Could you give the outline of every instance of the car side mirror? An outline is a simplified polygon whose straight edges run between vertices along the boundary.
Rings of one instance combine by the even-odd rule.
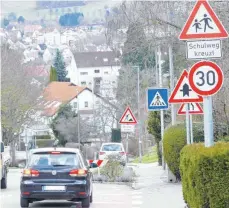
[[[97,168],[99,166],[95,163],[91,163],[90,166],[90,168]]]
[[[1,153],[4,152],[4,145],[2,141],[1,144]]]

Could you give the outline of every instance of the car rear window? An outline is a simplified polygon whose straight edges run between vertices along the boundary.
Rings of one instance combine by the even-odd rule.
[[[79,168],[81,167],[80,159],[76,153],[57,152],[42,152],[40,153],[35,153],[31,155],[28,165],[30,167],[38,166],[43,167],[53,167],[69,166],[73,166]]]
[[[108,145],[103,145],[102,150],[103,151],[122,151],[122,146],[117,144],[106,144]]]

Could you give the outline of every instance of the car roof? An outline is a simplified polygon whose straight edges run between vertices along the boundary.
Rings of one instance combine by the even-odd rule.
[[[64,152],[75,153],[79,153],[80,151],[80,150],[76,148],[72,148],[56,147],[57,148],[53,147],[49,147],[47,148],[39,148],[30,150],[31,155],[32,154],[42,152],[40,153],[44,152],[55,151]]]

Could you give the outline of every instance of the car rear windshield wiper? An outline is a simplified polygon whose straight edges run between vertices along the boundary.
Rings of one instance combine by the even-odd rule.
[[[56,167],[67,166],[71,166],[69,165],[57,164],[51,166]]]

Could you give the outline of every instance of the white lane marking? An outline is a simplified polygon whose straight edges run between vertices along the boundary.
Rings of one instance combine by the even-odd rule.
[[[143,201],[132,201],[132,204],[139,205],[143,204]]]
[[[136,195],[131,197],[133,198],[131,199],[138,199],[143,197],[140,195]]]

